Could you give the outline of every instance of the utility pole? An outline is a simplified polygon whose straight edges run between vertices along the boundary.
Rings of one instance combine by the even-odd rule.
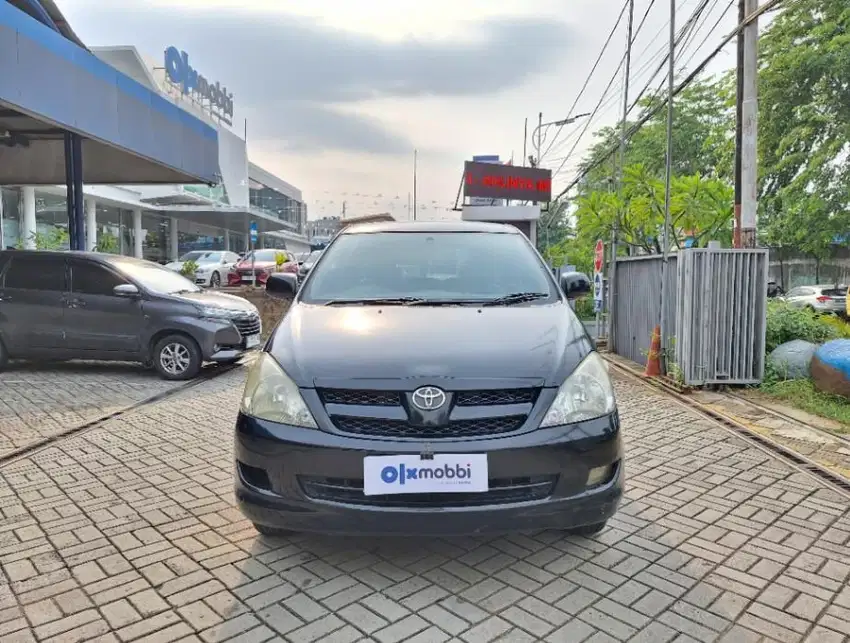
[[[741,248],[741,213],[742,161],[743,121],[744,64],[745,57],[744,44],[744,32],[742,28],[737,34],[736,97],[735,163],[734,172],[734,215],[733,248]],[[738,0],[738,25],[743,24],[746,18],[746,6],[747,0]]]
[[[522,159],[523,157],[523,167],[525,167],[527,162],[527,149],[528,127],[528,117],[525,118],[524,127],[523,152]]]
[[[668,260],[671,195],[672,161],[672,140],[674,113],[675,50],[676,28],[675,24],[676,0],[670,0],[669,60],[668,65],[667,143],[665,184],[665,208],[664,225],[662,235],[662,260],[661,269],[659,327],[661,353],[660,357],[662,374],[666,373],[666,336],[665,311],[667,294],[665,284]]]
[[[757,141],[758,119],[757,80],[758,67],[757,63],[758,29],[758,20],[754,19],[743,28],[743,88],[741,94],[741,159],[740,192],[741,196],[741,223],[740,244],[742,248],[754,248],[756,244],[757,210]],[[745,20],[758,10],[759,0],[744,0]]]
[[[625,159],[627,128],[627,116],[629,104],[629,91],[631,56],[633,33],[634,7],[634,0],[630,0],[624,75],[623,108],[620,136],[619,159],[617,171],[617,185],[618,195],[622,198],[622,187]],[[608,275],[608,322],[607,327],[608,347],[612,352],[615,348],[614,342],[616,318],[614,314],[616,298],[616,268],[617,248],[621,213],[618,208],[615,212],[610,249],[610,255]],[[597,336],[599,333],[599,318],[597,324]]]
[[[536,160],[532,167],[540,167],[541,165],[542,136],[543,124],[543,115],[540,111],[538,122],[536,148]]]
[[[416,221],[417,217],[417,172],[418,156],[418,152],[415,148],[414,153],[413,183],[413,220]]]

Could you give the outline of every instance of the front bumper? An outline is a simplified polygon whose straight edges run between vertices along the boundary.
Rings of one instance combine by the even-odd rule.
[[[254,523],[296,531],[360,535],[470,535],[573,528],[605,521],[616,512],[624,489],[623,451],[617,414],[569,426],[543,429],[512,437],[465,440],[438,440],[427,445],[435,453],[487,453],[490,491],[479,494],[417,494],[386,496],[363,496],[363,458],[368,455],[419,454],[426,446],[424,442],[390,442],[292,427],[255,419],[239,414],[236,427],[235,495],[242,513]],[[589,470],[603,465],[612,465],[611,477],[590,489],[586,485]]]

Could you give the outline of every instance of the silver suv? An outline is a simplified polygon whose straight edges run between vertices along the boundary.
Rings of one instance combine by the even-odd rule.
[[[844,314],[846,310],[846,300],[847,286],[843,285],[829,284],[831,285],[820,285],[802,286],[791,289],[784,298],[792,307],[807,308],[815,312],[823,313]]]

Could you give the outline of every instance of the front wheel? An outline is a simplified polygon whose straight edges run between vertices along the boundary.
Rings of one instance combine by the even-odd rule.
[[[293,535],[294,532],[281,528],[272,527],[255,523],[253,523],[254,528],[263,536],[272,537],[284,537]]]
[[[194,378],[198,373],[202,365],[202,358],[200,350],[196,342],[186,335],[173,334],[165,337],[158,341],[153,350],[153,358],[154,366],[161,376],[168,380],[186,380]]]
[[[590,537],[603,531],[607,524],[607,520],[602,522],[586,525],[568,530],[567,533],[570,535]]]

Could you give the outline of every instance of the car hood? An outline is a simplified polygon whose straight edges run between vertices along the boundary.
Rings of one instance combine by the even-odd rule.
[[[194,293],[185,293],[170,295],[173,297],[203,306],[214,306],[237,311],[256,312],[258,308],[244,298],[224,293],[205,291]]]
[[[481,308],[477,307],[319,306],[298,303],[293,305],[273,335],[267,349],[300,387],[344,385],[333,383],[355,380],[430,379],[435,382],[446,378],[476,380],[502,379],[525,380],[532,386],[559,386],[593,348],[584,327],[565,303],[549,305]]]

